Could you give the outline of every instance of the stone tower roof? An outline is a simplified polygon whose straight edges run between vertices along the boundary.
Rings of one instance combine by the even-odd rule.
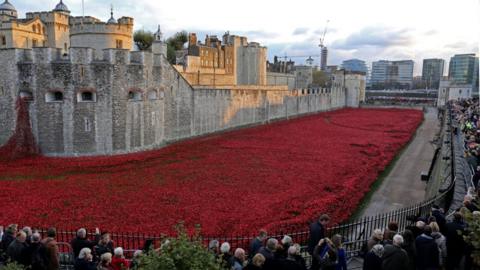
[[[111,8],[111,16],[109,20],[108,19],[107,24],[116,24],[117,22],[118,21],[114,18],[113,13],[113,5]]]
[[[59,0],[61,1],[58,3],[53,11],[57,11],[62,12],[70,13],[70,12],[68,8],[63,2],[63,0]]]
[[[15,7],[7,0],[5,0],[0,6],[0,10],[16,11]]]

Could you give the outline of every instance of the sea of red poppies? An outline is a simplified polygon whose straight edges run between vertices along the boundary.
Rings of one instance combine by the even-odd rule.
[[[55,226],[64,228],[99,227],[113,231],[157,233],[169,233],[179,221],[184,221],[188,228],[200,223],[203,233],[217,235],[251,233],[261,228],[273,231],[295,224],[303,226],[324,212],[329,213],[335,222],[341,222],[349,217],[377,177],[399,151],[412,137],[423,118],[423,112],[416,110],[384,109],[345,109],[218,134],[177,143],[156,151],[109,157],[65,158],[32,157],[13,161],[0,161],[0,225],[12,223],[42,227]]]

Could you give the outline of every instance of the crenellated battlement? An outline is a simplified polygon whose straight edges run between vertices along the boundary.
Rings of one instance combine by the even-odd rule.
[[[89,48],[70,48],[69,54],[63,54],[62,49],[52,48],[35,48],[33,49],[8,49],[2,50],[4,54],[9,54],[15,57],[17,63],[25,63],[40,64],[55,63],[59,62],[75,64],[82,64],[86,65],[101,62],[114,65],[136,65],[161,66],[160,55],[145,51],[132,51],[121,49],[104,49],[101,57],[97,56],[95,49]]]

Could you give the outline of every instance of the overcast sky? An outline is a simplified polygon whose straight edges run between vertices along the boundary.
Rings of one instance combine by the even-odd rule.
[[[203,41],[204,34],[216,34],[221,36],[226,30],[233,34],[246,35],[250,41],[256,41],[269,48],[269,57],[289,55],[298,56],[319,54],[318,44],[327,20],[330,20],[325,42],[329,50],[328,65],[341,64],[342,60],[357,58],[370,62],[382,59],[392,60],[413,59],[415,63],[415,74],[421,74],[422,58],[444,58],[447,62],[454,53],[478,53],[480,36],[480,0],[393,0],[338,0],[334,1],[306,0],[287,1],[283,0],[248,0],[232,1],[210,0],[198,1],[113,0],[109,1],[85,0],[85,14],[108,20],[110,13],[110,3],[114,6],[115,17],[128,16],[135,17],[135,29],[156,30],[159,23],[167,37],[180,30],[197,33]],[[10,0],[23,17],[26,11],[52,9],[59,0],[32,1],[28,0]],[[74,15],[82,15],[82,0],[64,0]],[[306,58],[293,58],[297,63],[302,64]]]

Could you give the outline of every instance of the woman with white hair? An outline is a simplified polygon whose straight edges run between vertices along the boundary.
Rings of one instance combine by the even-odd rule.
[[[363,270],[382,270],[382,258],[384,251],[384,247],[380,244],[375,244],[371,249],[366,255],[364,259],[364,261]]]
[[[122,270],[129,269],[129,261],[126,260],[124,256],[123,248],[119,247],[118,247],[114,249],[114,256],[113,256],[111,264],[114,270]]]
[[[105,253],[100,256],[100,260],[97,270],[115,270],[112,265],[112,254],[108,252],[106,253]]]
[[[231,264],[232,256],[230,252],[230,244],[227,242],[225,242],[221,244],[220,249],[220,254],[222,261],[223,266],[227,269],[230,269],[232,265]]]
[[[79,255],[76,261],[75,262],[74,269],[77,270],[95,270],[96,266],[93,260],[92,252],[90,248],[84,248],[80,250]]]

